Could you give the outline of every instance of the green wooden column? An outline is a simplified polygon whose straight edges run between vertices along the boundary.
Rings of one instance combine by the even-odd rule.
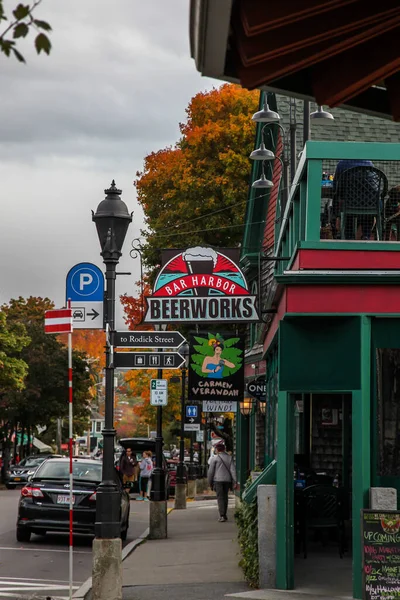
[[[300,201],[299,210],[300,230],[299,228],[300,234],[299,239],[303,241],[305,240],[306,223],[307,201],[307,181],[302,180],[299,185],[299,195]]]
[[[276,585],[278,589],[293,589],[294,585],[294,483],[293,479],[294,463],[294,449],[293,445],[294,435],[294,404],[289,392],[278,392],[278,438],[277,461],[277,542],[276,567]]]
[[[360,509],[369,507],[369,491],[371,484],[371,390],[371,319],[366,316],[361,316],[361,328],[360,332],[361,354],[360,368],[361,372],[361,390],[353,391],[352,398],[353,467],[352,472],[352,521],[353,543],[353,598],[362,598],[362,566],[361,543],[361,532]]]
[[[249,429],[248,424],[248,417],[244,417],[238,410],[237,415],[236,450],[236,465],[238,481],[240,484],[240,494],[242,494],[247,478],[247,472],[248,450],[249,443],[248,434]]]
[[[321,209],[321,190],[322,168],[322,161],[313,159],[308,161],[307,170],[307,206],[305,218],[305,241],[320,241]]]

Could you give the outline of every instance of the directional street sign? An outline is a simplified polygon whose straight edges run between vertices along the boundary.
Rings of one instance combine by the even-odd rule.
[[[114,333],[114,346],[119,347],[144,348],[159,348],[178,349],[186,340],[179,332],[173,331],[167,331],[163,332],[155,331],[118,331]]]
[[[197,418],[198,414],[198,406],[196,405],[186,405],[186,417],[189,418]]]
[[[199,431],[201,427],[201,410],[200,406],[196,405],[186,405],[184,427],[184,431]]]
[[[168,381],[164,379],[151,379],[150,384],[150,404],[153,406],[166,406],[168,402],[167,403],[168,397]]]
[[[114,352],[114,367],[121,369],[152,369],[156,368],[167,369],[178,369],[184,363],[185,359],[177,352],[124,352]]]
[[[103,273],[97,266],[90,263],[79,263],[70,269],[67,275],[66,282],[66,299],[71,301],[72,312],[74,329],[103,329],[104,289],[104,277]]]

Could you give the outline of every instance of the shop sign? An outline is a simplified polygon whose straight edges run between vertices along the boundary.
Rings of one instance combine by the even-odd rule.
[[[190,401],[195,400],[240,401],[244,395],[244,336],[234,336],[230,333],[214,332],[202,332],[189,335],[188,397]]]
[[[247,390],[250,395],[256,399],[261,402],[266,402],[266,381],[264,376],[257,379],[247,383]]]
[[[203,412],[216,413],[237,413],[237,402],[233,402],[218,400],[208,400],[203,402]]]
[[[226,322],[247,322],[260,320],[255,306],[256,296],[250,294],[246,280],[238,265],[239,261],[239,253],[237,249],[216,249],[198,246],[183,250],[179,249],[162,251],[162,267],[154,284],[152,296],[146,298],[147,309],[144,321],[152,323],[213,321]]]

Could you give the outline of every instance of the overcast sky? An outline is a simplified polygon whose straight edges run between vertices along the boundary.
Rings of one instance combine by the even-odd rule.
[[[52,26],[51,40],[53,47],[50,56],[37,56],[32,47],[34,38],[30,36],[19,45],[28,62],[25,66],[0,54],[0,303],[19,296],[48,296],[59,307],[65,302],[65,277],[71,267],[80,262],[92,262],[102,268],[99,243],[90,213],[104,197],[104,190],[114,178],[123,192],[122,197],[134,215],[125,243],[119,270],[132,271],[132,276],[118,278],[117,293],[135,293],[134,283],[139,277],[139,264],[128,257],[131,241],[139,235],[143,224],[133,185],[136,171],[141,169],[146,155],[176,141],[179,136],[178,124],[185,119],[185,109],[193,94],[220,85],[215,81],[200,77],[190,56],[188,27],[189,21],[189,0],[44,0],[37,10],[37,18],[47,20]],[[5,0],[6,7],[15,7],[17,0]]]

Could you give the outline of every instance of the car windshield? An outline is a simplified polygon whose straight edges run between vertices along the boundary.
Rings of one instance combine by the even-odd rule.
[[[73,461],[73,476],[74,480],[90,481],[98,483],[101,481],[102,469],[101,463],[95,462],[91,463],[80,461]],[[35,479],[41,478],[48,479],[57,479],[68,480],[69,476],[69,462],[63,461],[51,460],[44,463],[36,473]]]
[[[30,459],[25,459],[25,461],[21,461],[19,465],[20,466],[31,467],[40,465],[43,461],[44,463],[45,458],[32,458]]]

